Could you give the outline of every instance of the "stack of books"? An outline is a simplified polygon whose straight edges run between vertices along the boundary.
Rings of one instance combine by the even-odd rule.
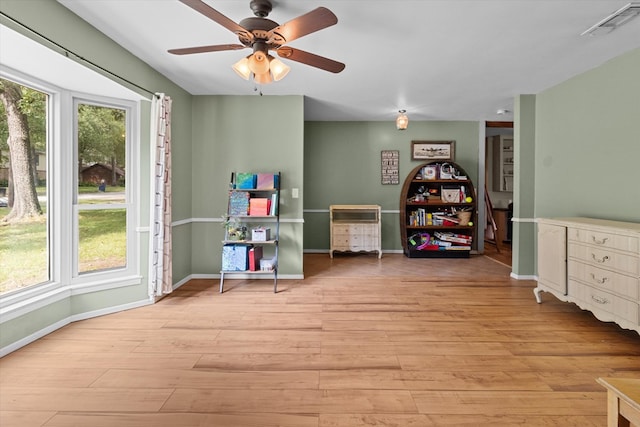
[[[439,243],[438,244],[442,246],[443,250],[471,250],[472,236],[461,234],[454,233],[450,232],[444,232],[436,231],[434,234],[436,238]]]

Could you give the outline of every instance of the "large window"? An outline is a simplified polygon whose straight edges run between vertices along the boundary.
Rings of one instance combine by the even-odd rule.
[[[77,290],[97,286],[101,289],[139,283],[138,250],[134,234],[137,221],[136,196],[136,150],[131,149],[137,140],[138,107],[136,101],[118,100],[98,96],[78,95],[35,80],[32,86],[29,78],[1,75],[0,92],[3,101],[0,110],[0,297],[7,298],[1,306],[11,301],[19,301],[28,289],[30,296],[63,286],[72,285]]]

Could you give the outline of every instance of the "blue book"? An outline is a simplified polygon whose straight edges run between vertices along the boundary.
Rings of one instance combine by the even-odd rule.
[[[236,173],[236,189],[256,189],[256,175],[251,173]]]

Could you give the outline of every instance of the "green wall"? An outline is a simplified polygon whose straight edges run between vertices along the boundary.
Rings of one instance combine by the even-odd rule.
[[[303,189],[304,150],[303,117],[303,96],[194,96],[193,101],[193,153],[191,165],[193,202],[192,207],[192,275],[206,275],[219,274],[221,266],[221,242],[223,235],[221,217],[226,211],[230,176],[232,172],[281,172],[280,224],[279,275],[302,277],[302,220],[303,192],[299,190],[300,198],[292,198],[292,188]]]
[[[539,94],[536,105],[536,204],[535,213],[537,217],[572,216],[590,216],[616,220],[640,222],[640,129],[640,48],[610,61],[599,67],[575,77]]]
[[[480,126],[478,122],[464,121],[435,121],[429,122],[411,121],[407,130],[397,131],[392,116],[388,122],[305,122],[305,148],[304,191],[306,195],[304,206],[305,231],[304,249],[310,251],[329,251],[329,208],[330,204],[377,204],[382,206],[382,250],[401,251],[399,223],[399,210],[400,194],[403,182],[409,172],[423,161],[411,160],[411,140],[455,140],[455,160],[469,175],[475,184],[478,180]],[[381,150],[399,150],[400,160],[399,172],[400,180],[399,185],[381,185]]]
[[[566,81],[537,95],[535,113],[535,217],[555,217],[582,216],[634,222],[640,222],[640,107],[640,49],[635,49],[600,66]]]
[[[516,172],[514,178],[514,197],[513,201],[514,205],[512,236],[512,273],[518,277],[531,276],[535,268],[535,251],[536,229],[534,220],[535,202],[535,166],[536,162],[535,149],[535,115],[536,99],[535,95],[519,95],[514,101],[514,112],[515,116],[514,131],[514,167]]]

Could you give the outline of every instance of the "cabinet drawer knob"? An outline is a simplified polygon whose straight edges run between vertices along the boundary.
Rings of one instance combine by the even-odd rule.
[[[592,234],[592,239],[595,244],[603,245],[608,239],[609,238],[605,237],[600,240],[599,240],[594,236]]]
[[[605,298],[592,295],[591,297],[596,303],[601,304],[608,304],[609,302],[609,300]]]
[[[599,263],[603,263],[610,259],[609,258],[608,256],[605,256],[601,258],[597,258],[595,254],[593,253],[592,252],[592,257],[595,261]]]
[[[604,284],[608,279],[607,277],[604,277],[600,279],[596,277],[594,273],[591,273],[591,276],[593,280],[600,284]]]

